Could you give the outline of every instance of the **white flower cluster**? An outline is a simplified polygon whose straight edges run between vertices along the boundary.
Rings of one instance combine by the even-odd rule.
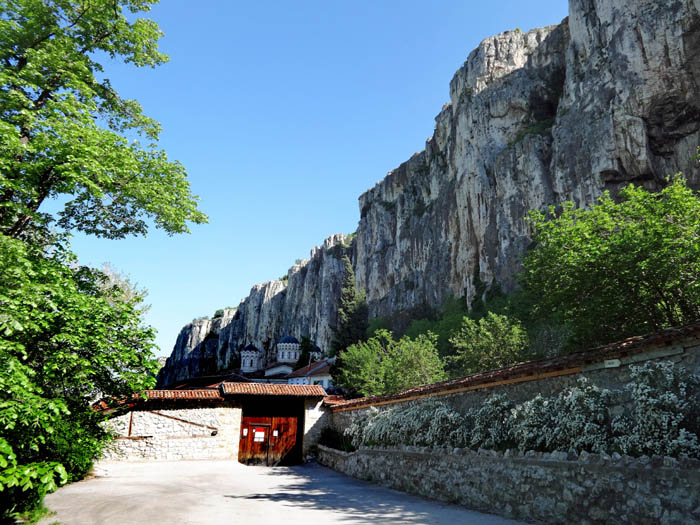
[[[671,456],[687,455],[693,457],[700,457],[700,445],[697,440],[700,430],[700,377],[686,373],[682,368],[675,368],[671,362],[662,362],[653,366],[631,367],[631,381],[626,387],[631,391],[634,407],[630,414],[617,417],[613,422],[613,431],[615,435],[615,447],[628,455],[653,454]]]
[[[432,400],[400,407],[396,407],[381,411],[374,409],[353,421],[345,432],[352,440],[354,446],[372,445],[395,446],[399,445],[463,447],[467,445],[464,432],[465,424],[464,417],[443,403]]]
[[[462,415],[444,403],[434,400],[409,404],[380,411],[374,408],[355,420],[346,431],[354,445],[462,447],[494,449],[518,448],[524,450],[608,453],[619,452],[631,455],[654,454],[673,456],[700,457],[698,434],[700,430],[700,379],[667,361],[630,368],[631,380],[626,386],[629,396],[621,392],[602,389],[581,378],[576,386],[562,391],[559,395],[547,398],[541,395],[516,406],[503,394],[489,396],[479,409],[473,409]],[[631,397],[630,410],[624,415],[612,417],[611,408],[626,401],[626,397]]]

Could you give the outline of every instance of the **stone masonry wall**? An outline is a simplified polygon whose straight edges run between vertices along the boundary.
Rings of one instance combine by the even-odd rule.
[[[110,460],[135,461],[237,458],[241,419],[241,409],[234,406],[221,406],[223,407],[173,410],[133,411],[112,419],[106,424],[119,436],[104,450],[103,459]]]
[[[632,458],[615,454],[611,457],[582,453],[580,457],[563,452],[545,453],[508,451],[504,452],[436,449],[409,447],[387,449],[361,447],[357,452],[345,453],[319,445],[319,462],[348,475],[412,493],[518,519],[567,524],[633,523],[638,524],[691,524],[700,522],[700,461],[655,457]]]

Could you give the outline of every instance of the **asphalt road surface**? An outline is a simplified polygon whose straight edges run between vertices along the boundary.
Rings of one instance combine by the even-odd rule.
[[[351,478],[314,463],[299,466],[270,468],[245,466],[235,461],[182,461],[178,462],[123,463],[101,463],[96,466],[94,478],[69,485],[46,497],[45,504],[56,514],[41,521],[41,525],[58,522],[64,525],[108,524],[113,525],[148,524],[180,525],[201,524],[273,525],[320,524],[473,524],[496,525],[517,523],[506,519],[424,499]]]

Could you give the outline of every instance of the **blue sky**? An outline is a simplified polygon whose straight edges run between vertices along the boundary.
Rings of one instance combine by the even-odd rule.
[[[162,123],[161,147],[187,167],[193,192],[201,197],[201,209],[210,216],[210,224],[192,227],[192,234],[169,237],[154,229],[147,237],[114,241],[76,235],[71,244],[83,263],[99,266],[105,261],[149,291],[148,302],[153,305],[146,320],[158,330],[159,355],[169,355],[180,328],[197,316],[212,315],[217,308],[237,305],[253,284],[285,275],[287,268],[334,232],[353,233],[359,220],[357,197],[414,153],[421,150],[434,128],[434,118],[449,97],[449,80],[483,38],[518,27],[524,30],[560,22],[567,14],[566,0],[496,0],[491,2],[387,0],[260,2],[166,0],[147,15],[158,23],[165,34],[160,49],[170,55],[170,63],[155,69],[140,69],[116,63],[107,64],[106,73],[122,96],[139,99],[148,114]]]

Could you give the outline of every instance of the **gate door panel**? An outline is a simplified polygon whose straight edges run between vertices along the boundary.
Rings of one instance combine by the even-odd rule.
[[[293,417],[272,417],[271,420],[271,433],[268,460],[268,465],[278,465],[292,449],[296,443],[297,429],[297,418]]]
[[[243,417],[241,427],[241,433],[239,445],[239,462],[247,464],[259,464],[266,465],[268,462],[268,457],[270,438],[270,418],[262,417],[251,417],[249,418]]]
[[[295,446],[297,434],[297,417],[242,417],[241,432],[239,446],[239,462],[251,465],[266,465],[271,466],[278,465]]]

